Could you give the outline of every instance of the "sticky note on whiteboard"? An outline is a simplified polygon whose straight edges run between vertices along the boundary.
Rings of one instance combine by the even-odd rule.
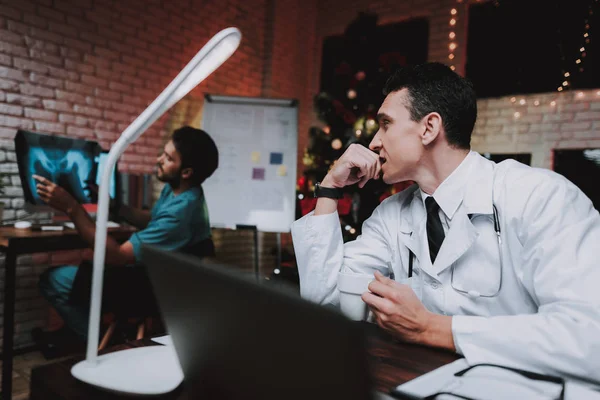
[[[280,176],[287,176],[287,167],[284,165],[280,165],[277,169],[277,175]]]
[[[264,180],[265,178],[265,169],[263,168],[253,168],[252,179],[255,180]]]
[[[273,165],[278,165],[282,164],[283,160],[283,153],[273,152],[271,153],[270,154],[270,164]]]
[[[253,151],[251,154],[251,158],[252,162],[257,163],[261,162],[260,161],[261,156],[260,152],[256,151]]]

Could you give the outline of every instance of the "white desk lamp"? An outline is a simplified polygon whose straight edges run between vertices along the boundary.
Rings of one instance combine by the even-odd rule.
[[[183,374],[174,349],[170,346],[153,346],[123,350],[98,357],[97,348],[98,344],[108,215],[109,203],[109,183],[112,171],[122,153],[132,143],[154,122],[165,112],[226,61],[236,50],[241,40],[241,32],[236,28],[227,28],[216,34],[194,57],[156,99],[130,124],[112,147],[108,155],[99,188],[93,267],[92,288],[86,360],[77,363],[71,370],[72,375],[79,380],[106,390],[128,394],[145,395],[154,395],[167,393],[175,389],[183,381]]]

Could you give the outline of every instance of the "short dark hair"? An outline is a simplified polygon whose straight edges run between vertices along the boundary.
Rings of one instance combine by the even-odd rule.
[[[471,137],[477,116],[477,101],[474,89],[470,81],[457,74],[444,64],[435,62],[421,64],[402,68],[394,72],[387,81],[384,90],[386,96],[391,93],[406,88],[408,92],[408,99],[410,103],[406,105],[413,121],[418,121],[431,112],[440,113],[448,142],[451,146],[469,150]]]
[[[171,138],[175,147],[181,158],[182,168],[191,168],[193,171],[191,179],[192,184],[199,185],[206,179],[211,176],[218,166],[218,150],[214,141],[205,131],[188,126],[184,126],[174,131]]]

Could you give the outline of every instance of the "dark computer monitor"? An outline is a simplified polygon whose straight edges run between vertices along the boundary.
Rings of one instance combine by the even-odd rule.
[[[42,207],[46,205],[36,192],[36,182],[33,178],[33,174],[42,176],[61,186],[66,190],[81,204],[92,204],[97,203],[97,194],[89,185],[99,183],[107,154],[97,142],[19,130],[15,137],[15,147],[19,172],[25,201],[28,205]],[[110,194],[113,199],[118,201],[117,179],[118,174],[116,166],[111,182]]]
[[[600,180],[600,148],[588,148],[586,149],[554,149],[554,155],[553,170],[565,177],[582,190],[590,199],[597,210],[600,210],[600,188],[598,184]]]

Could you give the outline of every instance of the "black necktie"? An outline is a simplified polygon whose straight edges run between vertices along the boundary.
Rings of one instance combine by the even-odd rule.
[[[445,236],[443,227],[439,215],[439,206],[433,197],[430,196],[425,199],[425,203],[427,212],[427,221],[426,225],[431,261],[433,265]]]

